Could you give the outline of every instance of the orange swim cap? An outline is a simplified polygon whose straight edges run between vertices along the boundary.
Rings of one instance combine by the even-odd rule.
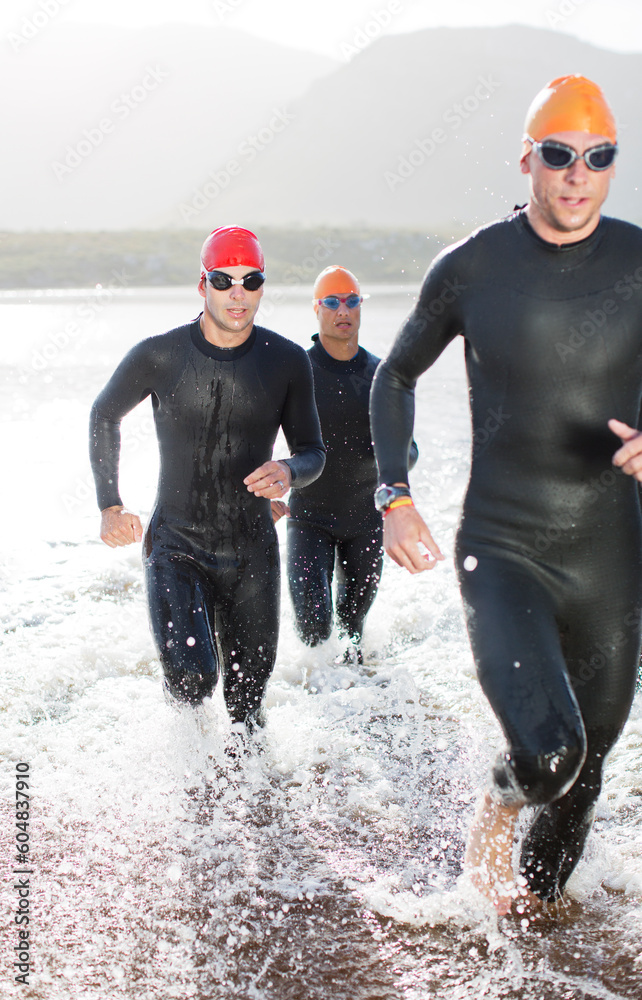
[[[554,133],[569,131],[577,131],[603,135],[615,144],[617,133],[615,119],[602,91],[597,84],[582,76],[576,74],[557,78],[549,83],[534,99],[527,113],[524,128],[524,133],[539,141]]]
[[[313,296],[315,301],[328,295],[340,295],[352,293],[360,294],[359,282],[353,273],[342,266],[332,265],[323,270],[317,278],[314,285]]]
[[[264,256],[259,242],[256,236],[248,230],[239,227],[229,226],[216,228],[205,241],[201,250],[201,277],[207,272],[223,267],[247,266],[255,268],[260,271],[264,271]]]

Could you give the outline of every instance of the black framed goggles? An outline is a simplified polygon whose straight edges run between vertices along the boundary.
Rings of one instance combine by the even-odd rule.
[[[613,163],[618,152],[618,145],[609,143],[595,146],[587,150],[582,154],[577,153],[573,148],[565,144],[551,140],[537,141],[525,134],[524,139],[531,143],[542,163],[550,169],[557,170],[567,169],[574,164],[576,160],[582,159],[591,171],[602,171],[608,169]]]
[[[265,280],[265,274],[260,271],[251,272],[240,279],[236,279],[224,272],[217,270],[206,272],[207,279],[216,290],[227,290],[235,285],[242,285],[245,290],[254,291],[261,287]]]
[[[345,296],[331,295],[318,299],[317,302],[327,308],[334,311],[339,308],[340,303],[344,303],[349,309],[356,308],[362,301],[362,297],[354,292]]]

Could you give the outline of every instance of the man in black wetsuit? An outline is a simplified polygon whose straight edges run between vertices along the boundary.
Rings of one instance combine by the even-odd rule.
[[[264,258],[255,234],[237,227],[219,227],[202,245],[199,290],[204,302],[202,315],[184,326],[142,341],[129,352],[97,399],[92,410],[90,442],[92,463],[102,517],[101,538],[112,547],[142,540],[141,520],[124,507],[118,489],[119,426],[123,417],[147,396],[151,397],[160,452],[160,471],[157,498],[144,539],[144,557],[151,626],[163,670],[166,690],[178,700],[196,705],[212,692],[221,674],[226,705],[234,723],[260,724],[262,699],[275,661],[279,622],[279,553],[269,502],[283,496],[293,483],[307,485],[319,475],[324,465],[324,450],[314,400],[312,374],[305,350],[286,339],[253,323],[263,291]],[[273,444],[281,426],[292,455],[284,461],[271,460]]]
[[[576,75],[553,81],[535,98],[526,119],[521,169],[530,179],[529,205],[442,252],[429,268],[418,301],[376,377],[372,394],[373,434],[381,478],[379,504],[384,510],[385,551],[413,573],[434,567],[443,556],[410,498],[405,457],[412,430],[415,381],[457,335],[464,337],[475,446],[456,548],[456,561],[474,657],[482,687],[504,731],[509,747],[498,758],[469,834],[466,867],[474,881],[502,913],[558,898],[584,849],[600,788],[604,759],[622,731],[633,700],[639,659],[642,586],[641,529],[637,479],[642,479],[642,436],[637,429],[642,385],[642,230],[602,215],[616,155],[616,122],[598,86]],[[519,874],[514,874],[511,860],[516,817],[524,805],[536,808],[521,847]]]
[[[378,480],[369,424],[369,398],[371,385],[379,359],[358,344],[362,298],[357,277],[345,268],[334,264],[320,273],[313,289],[313,302],[320,329],[309,352],[313,370],[317,408],[327,452],[324,473],[311,485],[293,488],[289,501],[291,514],[287,527],[288,551],[288,578],[298,636],[311,647],[330,638],[333,622],[332,582],[336,567],[336,615],[339,638],[347,642],[342,661],[362,663],[361,640],[365,619],[377,593],[383,559],[381,514],[375,509],[372,497]],[[415,464],[417,452],[413,442],[410,467]]]

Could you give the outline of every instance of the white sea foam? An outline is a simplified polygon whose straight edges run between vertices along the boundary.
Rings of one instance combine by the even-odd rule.
[[[55,1000],[76,996],[299,997],[290,984],[302,978],[308,997],[427,997],[439,982],[439,997],[580,997],[642,996],[640,959],[642,814],[642,705],[639,694],[624,734],[609,760],[594,831],[568,890],[579,909],[553,931],[532,931],[502,922],[461,879],[462,848],[473,805],[503,739],[476,681],[451,560],[416,579],[389,562],[364,635],[365,666],[333,664],[341,648],[335,636],[321,649],[304,649],[294,635],[287,589],[283,580],[281,636],[276,668],[267,692],[267,726],[256,752],[234,757],[237,742],[219,693],[196,712],[166,705],[146,616],[139,551],[108,549],[100,544],[86,452],[88,406],[121,356],[137,340],[196,315],[199,300],[190,291],[155,301],[148,293],[113,302],[40,372],[29,367],[31,356],[74,313],[76,299],[32,305],[0,304],[22,332],[20,350],[3,372],[7,388],[1,410],[5,462],[14,466],[0,502],[7,543],[0,576],[3,634],[1,776],[3,802],[13,795],[14,762],[29,761],[33,797],[32,856],[39,884],[34,917],[39,941],[35,996]],[[461,352],[456,345],[419,384],[416,433],[421,455],[412,486],[444,552],[451,555],[459,505],[467,477],[470,434]],[[122,476],[125,500],[145,515],[153,503],[157,456],[146,403],[126,426]],[[408,295],[375,296],[364,305],[362,343],[384,355],[409,302]],[[272,318],[273,326],[306,346],[314,324],[308,304],[294,298]],[[595,955],[618,948],[637,980],[595,979]],[[13,830],[6,821],[0,835],[9,850]],[[13,942],[5,927],[2,946],[8,955]]]

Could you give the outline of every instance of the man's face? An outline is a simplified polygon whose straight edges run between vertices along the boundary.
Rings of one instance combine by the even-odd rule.
[[[350,309],[343,300],[337,310],[332,310],[320,303],[315,306],[318,318],[319,330],[322,342],[324,338],[345,342],[358,338],[361,315],[361,303]],[[346,293],[342,293],[339,297],[345,301]]]
[[[567,168],[559,170],[550,169],[542,161],[533,147],[521,159],[522,172],[531,176],[531,195],[528,211],[529,219],[538,234],[548,241],[560,243],[577,241],[589,235],[599,223],[601,207],[607,197],[611,180],[615,171],[614,165],[603,171],[590,170],[583,160],[578,159]],[[545,139],[565,144],[580,154],[593,147],[608,143],[609,139],[602,135],[573,131],[553,133]]]
[[[229,289],[221,291],[214,288],[205,276],[199,283],[199,292],[205,300],[204,310],[213,323],[224,333],[241,333],[251,328],[263,294],[264,285],[254,291],[246,290],[242,284],[232,285]],[[233,267],[224,267],[217,269],[237,280],[257,271],[255,267],[240,265]]]

